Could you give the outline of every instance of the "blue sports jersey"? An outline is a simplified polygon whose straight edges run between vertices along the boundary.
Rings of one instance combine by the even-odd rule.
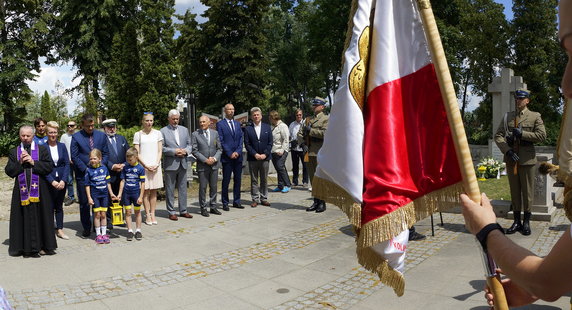
[[[126,162],[123,170],[122,171],[120,176],[123,181],[124,179],[124,193],[135,193],[139,194],[140,190],[140,183],[145,181],[145,170],[138,162],[134,167],[127,162]]]
[[[95,168],[88,166],[85,175],[85,179],[84,179],[86,186],[90,186],[90,192],[92,197],[108,197],[108,191],[107,184],[109,183],[110,177],[108,170],[105,166],[100,166]]]

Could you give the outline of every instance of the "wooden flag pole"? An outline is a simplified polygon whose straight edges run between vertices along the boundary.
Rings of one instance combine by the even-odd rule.
[[[466,136],[462,119],[459,110],[457,100],[442,44],[429,0],[417,0],[430,50],[433,62],[443,98],[449,124],[452,134],[458,161],[463,179],[463,187],[468,196],[475,202],[480,203],[481,197]],[[500,279],[494,268],[494,261],[485,253],[483,253],[487,260],[487,284],[494,296],[495,306],[495,310],[509,310],[506,299]]]

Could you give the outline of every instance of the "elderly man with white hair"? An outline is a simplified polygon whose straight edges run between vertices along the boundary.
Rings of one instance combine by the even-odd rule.
[[[179,110],[173,109],[168,112],[169,125],[165,126],[160,130],[163,136],[163,159],[164,177],[166,193],[166,207],[169,213],[169,219],[175,221],[179,220],[178,219],[174,205],[174,192],[176,187],[178,192],[179,212],[180,217],[190,218],[194,217],[187,211],[187,189],[186,185],[187,179],[187,169],[188,165],[187,158],[191,153],[192,149],[191,144],[191,138],[186,127],[179,125],[180,117]]]

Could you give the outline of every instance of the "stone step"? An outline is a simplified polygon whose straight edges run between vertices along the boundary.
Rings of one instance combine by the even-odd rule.
[[[555,207],[549,207],[547,212],[543,213],[537,212],[532,212],[531,219],[531,220],[536,221],[545,221],[550,222],[554,213],[556,209]],[[507,219],[513,219],[513,211],[509,211],[511,212],[508,212]]]

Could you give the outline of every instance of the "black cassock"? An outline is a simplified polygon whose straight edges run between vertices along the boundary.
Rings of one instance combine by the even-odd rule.
[[[6,174],[15,179],[12,197],[10,216],[9,241],[9,255],[16,256],[27,254],[37,253],[41,250],[54,250],[58,247],[55,236],[54,219],[54,212],[49,199],[51,199],[47,182],[45,176],[49,174],[53,168],[53,162],[49,153],[46,147],[40,145],[39,150],[39,160],[35,161],[33,168],[29,163],[20,164],[17,158],[17,148],[12,149],[9,155],[9,159],[5,169]],[[21,206],[18,175],[26,170],[27,187],[30,188],[31,172],[39,176],[40,202],[32,202],[25,206]]]

